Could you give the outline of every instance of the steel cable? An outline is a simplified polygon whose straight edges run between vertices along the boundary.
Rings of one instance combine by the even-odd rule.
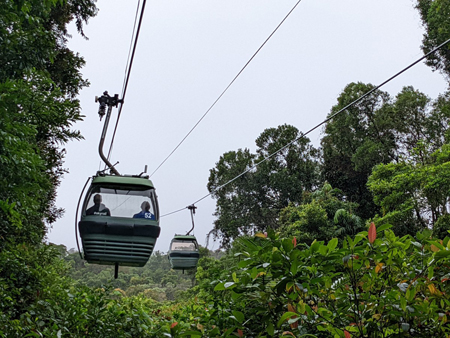
[[[140,15],[138,26],[135,37],[131,55],[131,60],[129,57],[129,62],[127,61],[126,71],[126,75],[125,75],[121,98],[122,102],[120,104],[115,126],[110,145],[107,158],[109,161],[110,159],[116,134],[120,118],[122,111],[127,89],[130,76],[135,54],[137,44],[140,32],[142,22],[146,4],[146,0],[143,0]],[[136,20],[140,1],[138,3],[133,30],[133,37],[136,24]],[[131,49],[131,43],[130,45],[130,51]]]
[[[227,86],[213,103],[207,110],[203,115],[191,129],[178,144],[172,151],[162,162],[150,175],[151,178],[156,172],[172,155],[181,145],[199,124],[228,90],[249,64],[256,56],[259,52],[265,45],[280,27],[290,15],[302,0],[298,0],[296,4],[293,7],[278,25],[272,32],[269,36],[257,50]]]
[[[350,103],[340,110],[312,128],[284,146],[276,151],[255,164],[243,172],[225,183],[214,189],[209,193],[191,204],[194,205],[198,203],[206,198],[210,196],[215,192],[221,189],[252,170],[262,163],[266,161],[274,156],[291,145],[304,137],[324,124],[328,122],[338,115],[362,100],[366,97],[386,84],[406,71],[411,68],[424,59],[437,51],[449,43],[450,39],[448,39],[437,47],[403,69],[380,84]],[[178,210],[177,210],[161,216],[162,217],[167,216],[181,211],[187,208],[183,208]]]

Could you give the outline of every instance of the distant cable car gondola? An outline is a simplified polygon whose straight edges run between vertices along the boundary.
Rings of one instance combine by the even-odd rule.
[[[177,270],[181,270],[196,269],[200,255],[199,252],[199,247],[196,239],[194,235],[189,235],[194,228],[194,221],[193,216],[195,213],[196,206],[192,205],[187,207],[191,212],[192,223],[192,227],[190,231],[185,235],[175,235],[170,244],[168,254],[168,258],[170,262],[172,269]]]
[[[177,270],[182,270],[195,269],[197,265],[200,255],[197,241],[195,236],[189,235],[175,235],[171,242],[169,251],[168,253],[169,259],[172,269]]]
[[[100,99],[96,99],[100,104],[99,114],[101,119],[105,114],[106,105],[109,107],[100,141],[99,150],[100,155],[107,167],[114,174],[108,175],[101,171],[94,176],[85,197],[82,207],[80,222],[76,224],[76,235],[80,234],[83,250],[83,258],[89,263],[98,264],[115,265],[115,278],[117,278],[119,265],[140,267],[144,266],[150,257],[160,233],[159,220],[159,210],[155,188],[148,176],[138,175],[120,175],[114,167],[105,157],[102,150],[112,107],[117,105],[119,101],[117,95],[111,98],[106,91]],[[81,195],[78,205],[80,207]]]

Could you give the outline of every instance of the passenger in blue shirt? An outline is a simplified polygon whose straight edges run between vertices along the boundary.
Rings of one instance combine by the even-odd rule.
[[[133,215],[133,218],[143,218],[148,219],[155,220],[155,216],[150,212],[150,204],[148,201],[144,201],[141,205],[141,209],[143,209],[138,213]]]

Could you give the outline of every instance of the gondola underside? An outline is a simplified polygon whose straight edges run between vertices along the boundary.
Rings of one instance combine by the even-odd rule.
[[[172,269],[176,270],[180,270],[193,269],[197,267],[197,265],[199,258],[199,254],[198,252],[186,251],[176,251],[178,252],[173,252],[169,253],[169,259]]]
[[[160,232],[160,227],[156,225],[145,224],[145,222],[138,222],[135,220],[118,220],[110,217],[108,221],[94,216],[93,218],[80,221],[79,227],[84,253],[84,257],[87,262],[94,264],[115,265],[140,267],[144,266],[152,254],[155,244]]]

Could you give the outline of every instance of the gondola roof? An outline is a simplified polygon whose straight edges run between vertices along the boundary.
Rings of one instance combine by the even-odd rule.
[[[195,240],[196,242],[196,237],[191,235],[175,235],[173,239],[174,240],[188,240],[190,241]]]
[[[130,185],[134,185],[145,186],[149,188],[154,188],[152,181],[146,177],[130,176],[107,175],[95,176],[93,178],[92,184],[111,184]]]

